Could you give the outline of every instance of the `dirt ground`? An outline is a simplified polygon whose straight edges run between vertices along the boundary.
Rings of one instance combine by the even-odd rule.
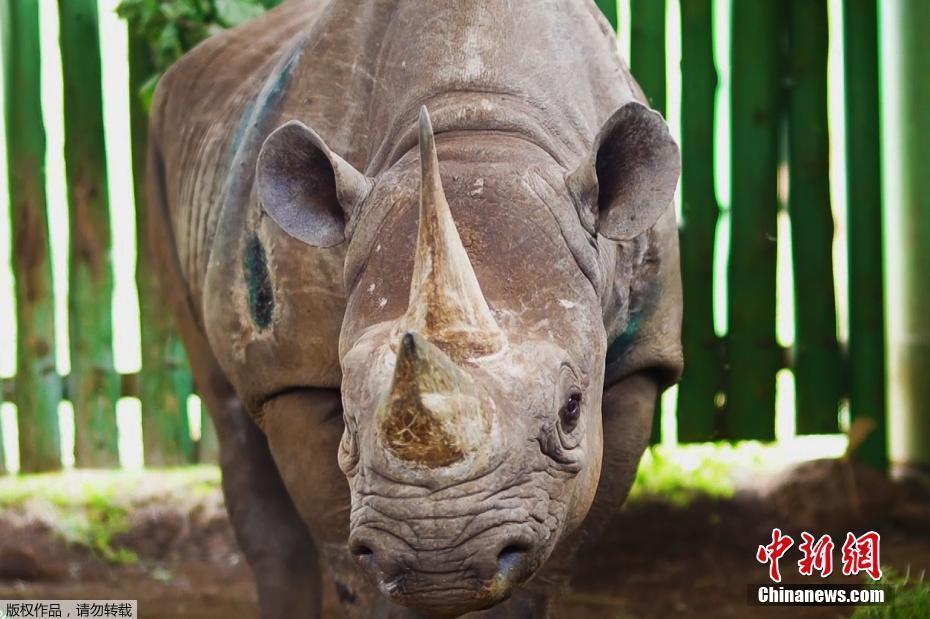
[[[148,503],[131,512],[129,530],[113,538],[113,546],[130,548],[140,559],[129,565],[110,565],[85,548],[64,542],[27,507],[8,508],[0,513],[0,599],[138,599],[141,618],[242,619],[257,617],[256,597],[249,570],[236,546],[216,489],[213,495],[175,506],[170,498]],[[641,499],[626,506],[613,523],[605,540],[585,553],[584,567],[575,575],[570,592],[555,616],[573,618],[732,617],[786,617],[787,610],[747,606],[747,584],[764,582],[767,572],[754,558],[756,546],[769,542],[772,528],[777,525],[798,539],[798,533],[772,505],[777,503],[753,493],[741,493],[729,500],[701,498],[681,507],[652,499]],[[930,567],[930,492],[923,488],[895,487],[879,516],[868,525],[882,533],[882,565],[915,574]],[[831,532],[842,541],[849,523],[847,506],[825,507],[822,491],[809,499],[818,505],[822,533]],[[789,609],[793,619],[845,617],[851,609],[818,607]],[[796,557],[790,552],[781,563],[786,582],[804,582],[797,576]],[[841,576],[830,580],[853,582]]]

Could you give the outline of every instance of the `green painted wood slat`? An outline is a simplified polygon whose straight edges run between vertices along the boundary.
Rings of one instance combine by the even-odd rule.
[[[837,433],[838,429],[838,405],[842,384],[842,366],[836,335],[836,299],[833,275],[832,246],[835,228],[831,207],[829,165],[830,161],[827,101],[828,14],[826,0],[791,0],[787,18],[788,62],[786,79],[788,100],[788,152],[790,187],[788,205],[791,222],[794,275],[795,319],[794,369],[796,389],[796,427],[799,434]]]
[[[60,47],[62,63],[66,170],[70,219],[69,316],[71,347],[71,381],[69,389],[75,412],[75,459],[77,466],[110,466],[118,464],[118,438],[115,409],[120,390],[119,379],[114,370],[111,315],[113,280],[110,252],[111,248],[99,35],[96,0],[59,0]]]
[[[5,85],[5,124],[7,135],[8,174],[10,197],[12,248],[12,263],[16,281],[15,290],[17,333],[17,372],[15,384],[19,436],[20,470],[26,472],[54,470],[60,467],[59,429],[57,409],[62,388],[55,367],[54,310],[44,170],[46,143],[41,107],[39,20],[38,1],[4,0],[0,5],[2,9],[3,50]]]
[[[775,376],[780,364],[780,353],[775,341],[776,239],[778,142],[781,82],[779,20],[783,7],[777,0],[733,0],[731,20],[731,244],[728,268],[728,372],[725,422],[728,438],[767,440],[774,439]]]
[[[846,125],[848,262],[849,276],[849,324],[848,383],[851,418],[872,418],[878,426],[859,450],[859,457],[878,468],[885,468],[887,459],[885,417],[885,342],[883,297],[882,198],[880,150],[878,14],[876,0],[844,0],[843,12]]]
[[[681,0],[682,82],[682,179],[681,190],[682,206],[680,245],[685,312],[683,316],[682,339],[686,363],[678,397],[678,432],[680,441],[704,441],[716,438],[719,430],[717,426],[716,394],[724,389],[720,344],[714,330],[713,287],[713,263],[715,235],[719,209],[715,194],[714,141],[715,100],[717,79],[713,50],[713,9],[711,0]]]

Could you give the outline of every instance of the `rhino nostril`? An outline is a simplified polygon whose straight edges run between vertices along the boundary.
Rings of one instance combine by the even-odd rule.
[[[369,546],[359,543],[352,545],[351,550],[352,554],[358,558],[363,559],[371,557],[373,554],[373,550]]]
[[[506,545],[498,555],[498,574],[507,577],[519,577],[525,570],[527,566],[530,548],[526,544],[518,543]]]

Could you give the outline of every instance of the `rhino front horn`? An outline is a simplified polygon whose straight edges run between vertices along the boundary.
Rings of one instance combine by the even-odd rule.
[[[434,468],[452,465],[486,444],[491,428],[491,418],[482,406],[474,382],[443,352],[415,333],[406,333],[401,337],[390,393],[379,409],[377,422],[381,441],[395,456],[409,463]]]
[[[419,118],[419,139],[421,170],[421,185],[418,232],[408,309],[403,324],[407,330],[416,331],[454,357],[459,359],[490,354],[500,349],[504,341],[504,337],[489,308],[458,232],[443,190],[433,130],[427,110],[423,106]]]

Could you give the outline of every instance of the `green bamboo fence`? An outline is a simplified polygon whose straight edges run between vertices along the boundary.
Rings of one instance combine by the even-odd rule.
[[[595,0],[598,6],[615,31],[618,26],[618,0]]]
[[[683,270],[682,276],[686,311],[683,317],[682,336],[686,367],[679,390],[678,405],[678,439],[685,441],[698,441],[716,439],[720,430],[717,423],[717,394],[723,392],[723,373],[721,347],[714,329],[713,290],[713,261],[716,229],[719,210],[715,194],[714,146],[715,106],[717,79],[713,46],[713,9],[711,0],[681,0],[682,81],[682,159],[680,247]]]
[[[843,7],[846,131],[849,297],[849,344],[847,384],[851,418],[872,418],[876,423],[876,429],[858,452],[863,459],[876,466],[884,466],[887,459],[885,420],[885,348],[883,299],[882,200],[880,150],[878,14],[876,0],[845,0]]]
[[[64,94],[65,157],[69,207],[70,235],[69,292],[69,330],[71,345],[71,375],[68,387],[75,414],[75,458],[77,466],[111,466],[119,463],[115,404],[120,392],[120,383],[113,366],[112,322],[110,308],[112,304],[113,278],[109,257],[111,249],[99,38],[96,0],[58,0]]]
[[[774,438],[775,376],[780,366],[780,353],[775,341],[776,295],[776,252],[777,182],[780,88],[779,20],[783,4],[775,0],[733,0],[731,22],[731,244],[728,267],[728,371],[726,409],[726,433],[729,438],[770,440]]]
[[[45,187],[44,161],[46,148],[41,106],[38,1],[3,0],[3,44],[8,170],[13,254],[12,263],[16,278],[15,294],[17,329],[17,373],[15,383],[15,401],[18,407],[20,468],[24,471],[40,471],[58,468],[60,461],[58,407],[62,389],[55,365],[54,311]]]
[[[630,48],[630,69],[642,89],[651,107],[664,114],[666,110],[666,73],[665,68],[666,54],[665,20],[666,6],[665,0],[630,0],[631,37]],[[652,444],[661,441],[661,425],[662,409],[660,396],[656,404],[651,439]]]
[[[890,367],[889,400],[896,414],[891,427],[895,448],[891,455],[891,462],[909,472],[913,470],[930,472],[930,417],[927,413],[930,394],[930,238],[930,82],[930,40],[927,35],[930,24],[930,4],[923,0],[902,0],[884,5],[881,19],[884,48],[892,51],[882,64],[882,83],[899,89],[898,96],[883,98],[888,160],[884,168],[887,193],[887,225],[889,244],[897,252],[894,257],[889,256],[888,310]]]
[[[665,34],[666,10],[666,0],[630,0],[630,18],[631,22],[630,35],[630,66],[632,73],[643,90],[651,107],[664,114],[666,113],[666,38]]]
[[[827,109],[827,72],[828,26],[827,4],[822,0],[792,0],[788,5],[788,62],[786,82],[788,86],[788,154],[790,177],[789,211],[791,222],[794,275],[795,325],[794,369],[796,384],[796,425],[799,434],[830,433],[838,430],[838,407],[841,390],[842,367],[837,340],[836,308],[832,251],[834,227],[829,184],[829,139]]]

